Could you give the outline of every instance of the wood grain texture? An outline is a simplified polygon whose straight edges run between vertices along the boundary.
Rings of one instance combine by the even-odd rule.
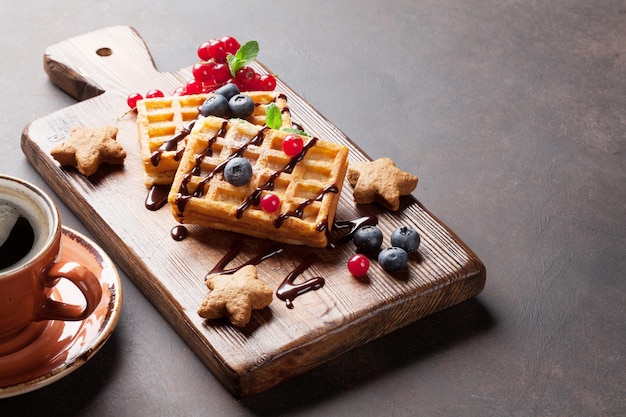
[[[360,206],[354,205],[349,184],[345,183],[337,212],[337,220],[347,220],[366,215],[376,215],[388,246],[390,232],[402,224],[417,228],[422,238],[419,253],[411,256],[407,270],[390,276],[373,261],[366,283],[354,279],[344,265],[355,249],[350,242],[336,249],[314,249],[284,245],[285,252],[258,265],[260,278],[275,289],[308,253],[316,253],[320,259],[303,273],[301,280],[320,275],[327,280],[324,288],[297,297],[292,310],[276,297],[269,308],[254,313],[251,323],[242,330],[220,321],[206,322],[195,313],[207,291],[203,283],[204,276],[226,252],[233,241],[244,240],[244,249],[231,265],[236,265],[259,253],[268,242],[230,233],[189,226],[190,236],[179,243],[170,238],[170,231],[176,224],[167,206],[155,213],[143,207],[147,191],[144,187],[134,114],[126,112],[126,97],[131,92],[143,92],[156,87],[167,93],[191,78],[190,67],[170,74],[158,72],[142,39],[132,28],[120,26],[107,28],[66,40],[47,48],[43,66],[53,82],[81,102],[34,121],[24,128],[22,139],[23,152],[52,188],[85,224],[117,263],[160,311],[215,375],[234,395],[243,396],[255,394],[432,313],[464,301],[478,294],[484,288],[486,272],[482,262],[458,237],[411,196],[404,198],[399,212],[391,213],[375,205]],[[103,167],[93,177],[85,178],[73,169],[61,168],[48,154],[53,145],[68,137],[71,128],[78,125],[91,126],[116,125],[119,129],[118,140],[129,154],[123,167]],[[312,134],[326,140],[344,144],[350,148],[350,162],[370,159],[341,132],[279,79],[278,88],[286,93],[293,118]],[[253,63],[257,71],[269,71],[258,63]]]

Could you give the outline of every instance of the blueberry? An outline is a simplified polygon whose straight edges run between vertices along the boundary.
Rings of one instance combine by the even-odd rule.
[[[245,119],[253,113],[255,106],[253,101],[248,95],[244,94],[238,94],[229,99],[228,103],[232,117]]]
[[[384,270],[388,272],[392,272],[400,270],[406,267],[408,262],[408,256],[407,252],[400,248],[396,247],[390,247],[380,252],[378,256],[378,261]]]
[[[420,236],[416,230],[405,226],[401,226],[394,230],[391,235],[390,240],[392,246],[401,248],[405,250],[409,254],[414,252],[418,249],[421,240]]]
[[[227,100],[229,100],[234,96],[241,93],[240,92],[240,91],[236,84],[232,83],[227,83],[221,87],[216,90],[215,90],[214,94],[216,94],[224,96]]]
[[[227,162],[224,169],[224,177],[226,181],[235,186],[241,186],[245,185],[249,183],[252,177],[252,167],[250,163],[246,158],[240,157],[235,157]]]
[[[353,240],[355,245],[359,251],[368,252],[374,252],[378,250],[381,246],[383,241],[383,233],[378,227],[369,225],[363,227],[359,229],[355,232]]]
[[[227,99],[223,96],[218,94],[214,94],[206,99],[205,101],[199,108],[200,113],[204,116],[226,117],[229,112],[229,104]]]

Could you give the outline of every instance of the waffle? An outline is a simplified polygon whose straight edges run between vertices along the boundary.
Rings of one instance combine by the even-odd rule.
[[[138,134],[144,171],[144,181],[147,188],[157,185],[170,185],[174,178],[186,141],[186,137],[198,116],[198,107],[212,94],[197,94],[199,95],[175,96],[140,100],[137,104],[137,118]],[[249,122],[260,125],[265,125],[266,108],[274,102],[281,110],[283,127],[292,128],[290,115],[285,94],[273,91],[267,92],[245,92],[251,97],[255,104],[254,113],[248,118]]]
[[[189,136],[184,154],[168,197],[174,217],[181,223],[198,224],[216,229],[231,231],[286,243],[322,247],[328,244],[328,227],[332,224],[347,168],[348,149],[344,146],[310,137],[304,137],[304,149],[300,154],[290,158],[282,151],[282,139],[289,133],[256,125],[237,119],[227,120],[215,117],[207,117],[198,120]],[[229,158],[242,156],[249,160],[254,171],[249,185],[236,187],[224,180],[223,168]],[[275,213],[268,213],[260,208],[259,201],[265,192],[272,192],[280,198],[281,205]]]

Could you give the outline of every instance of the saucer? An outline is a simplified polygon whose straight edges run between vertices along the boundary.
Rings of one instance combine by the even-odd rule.
[[[102,284],[102,297],[99,304],[89,317],[81,321],[48,321],[32,323],[16,336],[16,340],[0,343],[0,399],[26,393],[46,386],[64,377],[77,369],[91,358],[107,341],[117,324],[121,310],[122,298],[121,282],[116,267],[106,253],[92,241],[78,232],[64,227],[62,233],[60,261],[78,261],[95,273]],[[55,300],[72,304],[84,304],[84,298],[77,288],[63,278],[53,289],[51,297]]]

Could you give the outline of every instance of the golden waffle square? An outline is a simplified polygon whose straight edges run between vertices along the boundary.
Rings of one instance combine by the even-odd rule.
[[[282,139],[290,133],[260,126],[238,119],[227,120],[215,117],[207,117],[198,120],[189,136],[184,154],[168,197],[174,217],[181,223],[196,224],[291,244],[325,247],[328,243],[328,228],[332,225],[347,169],[348,148],[342,145],[324,141],[314,137],[304,137],[304,147],[301,153],[292,157],[287,156],[282,149]],[[224,179],[223,170],[228,160],[238,156],[246,157],[252,166],[252,180],[245,186],[233,186]],[[277,211],[270,213],[263,210],[259,203],[264,194],[270,192],[276,194],[281,203]]]
[[[198,108],[211,94],[204,94],[144,99],[137,102],[137,118],[138,134],[144,171],[144,181],[147,188],[157,185],[171,185],[186,143],[186,137],[199,114]],[[264,125],[267,107],[273,102],[281,111],[283,128],[291,128],[292,124],[285,94],[274,91],[245,92],[250,96],[255,104],[255,111],[247,120],[253,124]]]

